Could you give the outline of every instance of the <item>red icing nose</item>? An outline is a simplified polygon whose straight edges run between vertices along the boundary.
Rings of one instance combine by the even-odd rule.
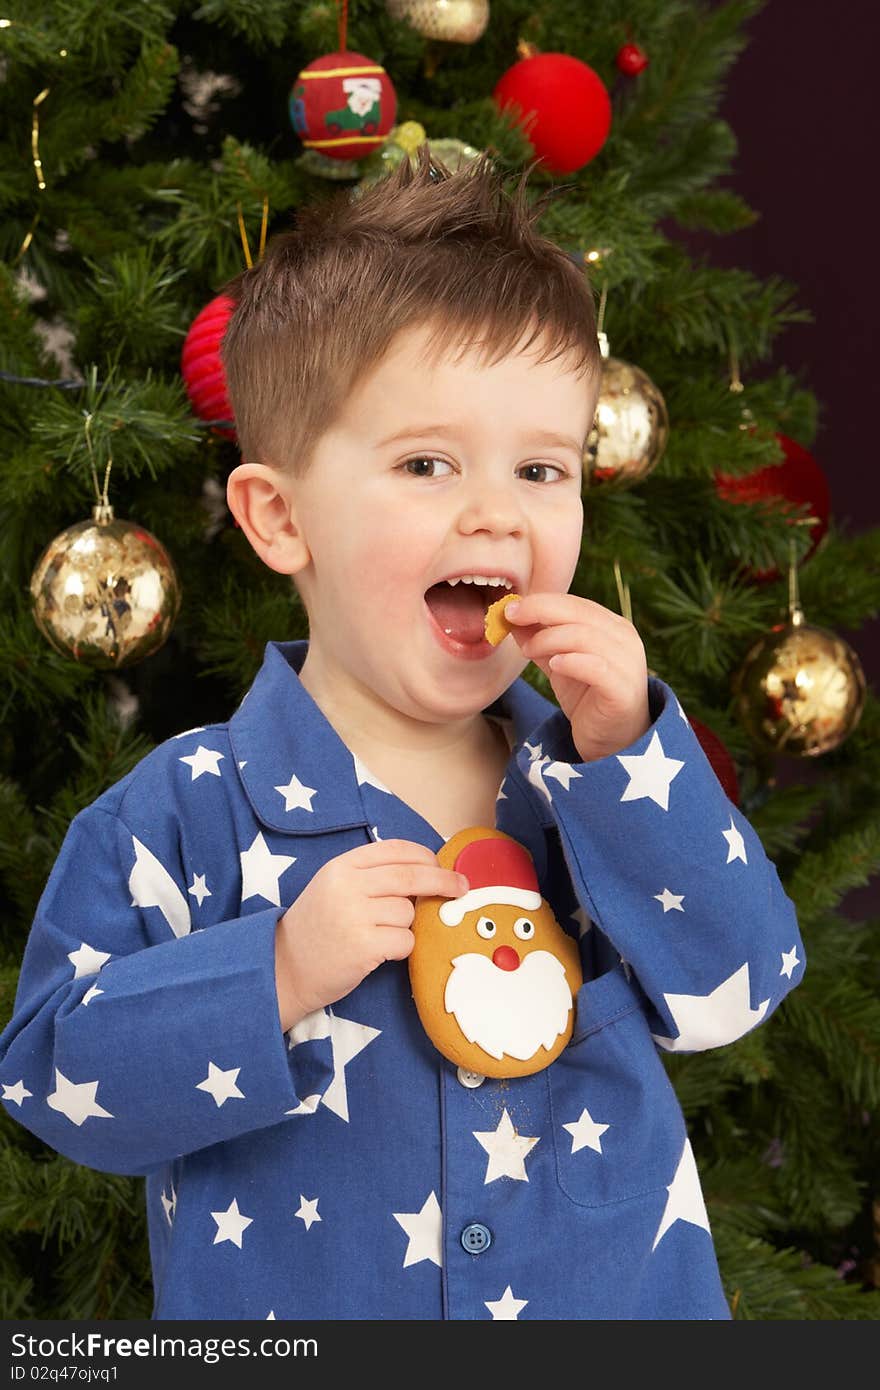
[[[500,945],[494,952],[492,958],[493,963],[499,968],[503,970],[510,971],[517,969],[520,964],[520,958],[516,950],[512,947],[508,945]]]

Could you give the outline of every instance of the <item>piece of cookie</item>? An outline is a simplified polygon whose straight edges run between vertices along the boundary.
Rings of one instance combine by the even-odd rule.
[[[484,625],[486,638],[493,646],[498,645],[511,630],[511,626],[505,617],[505,609],[512,601],[520,599],[520,595],[513,592],[509,592],[489,606],[485,616]]]

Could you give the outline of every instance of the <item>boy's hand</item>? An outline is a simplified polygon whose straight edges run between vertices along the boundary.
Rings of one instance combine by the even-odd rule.
[[[415,913],[414,898],[421,896],[457,897],[468,890],[465,876],[440,866],[434,853],[418,843],[399,839],[391,839],[360,846],[325,863],[279,920],[276,932],[276,984],[283,1032],[310,1013],[347,995],[365,976],[386,960],[402,960],[408,957],[415,943],[411,928]]]
[[[593,601],[571,594],[533,593],[506,607],[504,615],[511,625],[513,637],[523,653],[539,667],[549,679],[560,706],[571,724],[573,741],[583,761],[595,761],[629,746],[650,727],[646,656],[638,632],[628,620]]]

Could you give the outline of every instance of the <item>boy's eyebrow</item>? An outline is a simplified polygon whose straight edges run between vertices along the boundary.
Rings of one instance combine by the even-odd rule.
[[[408,426],[379,442],[375,447],[383,448],[406,439],[430,435],[444,435],[460,438],[462,432],[457,426],[445,423],[422,426]],[[551,430],[536,429],[529,431],[528,438],[536,443],[572,449],[580,456],[586,447],[585,443],[580,445],[571,437]]]

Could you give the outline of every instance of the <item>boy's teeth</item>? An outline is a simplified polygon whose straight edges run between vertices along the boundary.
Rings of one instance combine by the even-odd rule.
[[[459,583],[471,583],[479,585],[502,586],[507,589],[512,588],[512,582],[502,577],[489,577],[483,576],[471,575],[469,576],[460,576],[456,578],[451,578],[446,581],[449,585],[453,586]]]

